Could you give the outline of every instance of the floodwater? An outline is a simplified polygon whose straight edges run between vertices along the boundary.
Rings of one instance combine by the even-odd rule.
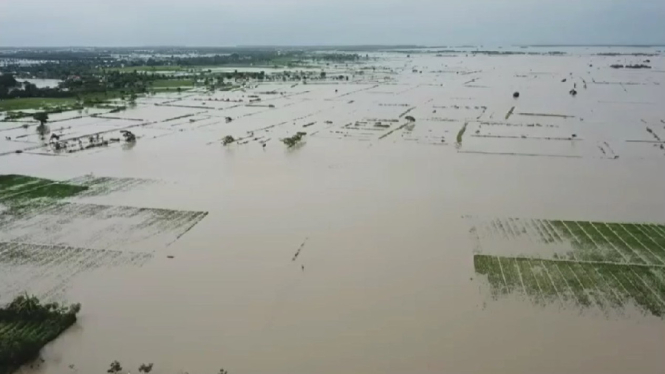
[[[53,88],[59,86],[57,85],[63,81],[56,79],[17,79],[21,82],[27,81],[31,83],[36,85],[39,88],[46,88],[48,87]]]
[[[493,299],[486,281],[474,271],[474,252],[510,255],[535,251],[523,240],[493,248],[491,240],[474,241],[469,217],[492,219],[497,217],[665,223],[665,153],[653,134],[665,140],[665,59],[661,56],[595,56],[585,49],[584,54],[563,56],[436,56],[432,54],[378,54],[347,82],[330,81],[313,84],[266,83],[242,92],[160,94],[139,100],[136,109],[95,117],[71,118],[50,125],[72,138],[103,132],[107,138],[126,127],[140,138],[132,148],[123,144],[57,153],[41,144],[33,129],[0,122],[0,130],[13,140],[0,139],[0,174],[18,173],[67,181],[87,175],[152,181],[126,188],[69,199],[73,207],[89,204],[209,213],[189,230],[166,229],[158,235],[147,234],[146,224],[120,222],[117,218],[98,215],[60,222],[57,215],[19,225],[21,234],[0,227],[0,238],[149,255],[150,260],[74,271],[58,292],[48,293],[58,268],[50,268],[46,278],[39,267],[3,268],[2,282],[22,280],[28,291],[36,290],[83,306],[78,324],[43,350],[44,365],[21,372],[52,374],[101,372],[117,359],[128,372],[152,361],[158,373],[215,373],[222,367],[232,373],[490,373],[662,373],[664,366],[665,326],[663,319],[629,306],[616,315],[574,305],[535,305],[519,294]],[[638,63],[650,58],[651,70],[615,70],[608,67],[615,62]],[[289,150],[277,139],[306,131],[305,142]],[[238,141],[222,147],[221,139],[230,134]],[[263,100],[248,105],[248,95],[257,95]],[[404,121],[406,114],[416,118],[415,126]],[[568,93],[576,85],[577,97]]]

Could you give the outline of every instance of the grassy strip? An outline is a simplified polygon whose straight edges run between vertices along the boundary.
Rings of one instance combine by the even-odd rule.
[[[152,87],[158,89],[169,88],[186,87],[190,87],[194,86],[194,80],[190,79],[159,79],[161,80],[156,80],[152,82]]]
[[[74,98],[49,98],[34,97],[30,98],[17,98],[5,100],[0,100],[0,111],[13,111],[31,109],[48,108],[62,106],[70,106],[76,104],[77,100]]]
[[[506,120],[508,120],[513,113],[515,108],[515,106],[513,106],[507,113],[505,117]]]
[[[538,260],[529,260],[529,264],[533,275],[539,286],[542,293],[541,300],[545,302],[552,302],[561,298],[561,296],[559,292],[553,283],[550,276],[542,262]]]
[[[537,304],[541,304],[543,299],[546,295],[540,287],[540,283],[531,270],[530,259],[516,259],[516,265],[519,269],[520,273],[527,295],[534,300]]]
[[[522,284],[519,276],[515,261],[512,258],[500,257],[498,259],[505,278],[506,284],[507,292],[523,292]]]
[[[64,307],[55,303],[43,304],[35,297],[24,295],[18,297],[5,307],[0,310],[0,325],[4,331],[0,337],[0,374],[9,374],[15,371],[22,365],[36,358],[42,347],[54,339],[70,326],[76,322],[76,315],[80,309],[80,305],[76,304],[69,307]]]
[[[144,71],[149,72],[155,72],[176,71],[180,71],[187,70],[187,68],[180,66],[173,65],[151,66],[147,66],[132,66],[113,68],[108,68],[104,70],[109,71],[117,71],[123,73],[130,73],[135,71],[144,72]]]
[[[463,125],[463,126],[459,131],[456,138],[457,143],[460,147],[462,144],[463,136],[465,132],[468,125],[468,122]]]

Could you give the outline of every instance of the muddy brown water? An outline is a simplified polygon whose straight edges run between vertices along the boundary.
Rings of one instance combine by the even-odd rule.
[[[87,174],[162,181],[105,195],[81,197],[74,202],[208,212],[207,216],[177,240],[137,240],[120,249],[100,239],[108,248],[154,255],[143,266],[102,267],[70,278],[62,298],[84,305],[78,324],[43,350],[44,363],[37,369],[23,368],[22,373],[102,373],[114,359],[132,373],[142,363],[154,362],[156,373],[216,373],[223,367],[231,373],[395,373],[399,372],[508,373],[661,373],[664,367],[665,326],[662,319],[630,309],[609,317],[592,308],[533,305],[518,295],[494,300],[473,266],[474,242],[467,217],[511,217],[632,222],[665,222],[665,155],[655,147],[625,142],[648,136],[642,118],[665,139],[665,109],[647,103],[662,100],[665,75],[654,71],[614,71],[603,65],[618,58],[583,55],[563,57],[527,56],[437,58],[431,55],[385,55],[375,64],[395,69],[388,84],[380,77],[360,77],[350,86],[265,84],[287,93],[263,98],[276,109],[240,107],[208,110],[154,106],[155,97],[126,112],[116,113],[124,118],[167,119],[190,113],[209,117],[190,124],[188,118],[136,127],[140,139],[133,148],[114,147],[52,157],[30,152],[0,156],[0,171],[65,180]],[[346,124],[367,119],[394,119],[411,106],[417,123],[409,135],[403,128],[380,140],[379,136],[403,123],[379,131],[343,128]],[[258,141],[224,147],[219,142],[224,135],[245,136],[249,130],[269,140],[264,149]],[[572,99],[561,79],[569,74],[586,79],[589,87]],[[514,248],[483,243],[485,252],[512,255],[534,250],[517,241]],[[305,145],[288,151],[277,138],[308,130]],[[574,119],[505,115],[513,105],[516,113],[549,113],[573,115]],[[554,127],[483,126],[480,121],[550,124]],[[573,132],[583,139],[579,142],[532,139],[547,136],[570,136]],[[589,83],[593,81],[648,82],[643,86],[621,86]],[[606,141],[620,157],[610,160],[596,145]],[[518,139],[470,137],[478,130],[482,134],[517,134]],[[25,286],[40,290],[36,270],[20,270],[36,282]],[[469,121],[461,147],[455,147],[457,131]],[[439,73],[435,70],[481,71],[473,74]],[[663,68],[663,57],[651,57],[653,67]],[[218,105],[203,93],[186,99],[199,98]],[[249,93],[214,93],[220,98]],[[39,227],[34,227],[34,241],[42,235]],[[165,101],[179,98],[174,94],[163,94]],[[80,131],[90,131],[97,125],[88,123]],[[511,98],[515,90],[522,92],[519,101]],[[424,120],[436,116],[452,121]],[[71,243],[83,235],[72,232]],[[291,259],[304,241],[296,261]],[[588,70],[588,62],[602,69]],[[412,74],[413,65],[424,72]],[[115,125],[112,119],[98,126]]]

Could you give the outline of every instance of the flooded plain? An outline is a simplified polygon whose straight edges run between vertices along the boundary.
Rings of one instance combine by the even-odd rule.
[[[135,107],[116,113],[101,110],[63,113],[53,117],[48,126],[73,144],[61,151],[41,142],[32,123],[0,122],[0,174],[28,175],[82,188],[45,206],[21,200],[21,210],[12,209],[18,192],[46,181],[34,179],[0,194],[0,300],[4,303],[25,290],[47,299],[82,303],[79,322],[43,350],[44,364],[20,372],[52,374],[102,372],[116,359],[130,372],[151,361],[158,373],[217,373],[221,367],[232,373],[488,373],[663,373],[665,337],[665,197],[665,59],[658,49],[567,48],[567,55],[496,55],[465,53],[375,53],[363,63],[323,67],[350,80],[257,83],[234,91],[161,93],[138,99]],[[114,142],[97,147],[96,135],[111,139],[127,128],[137,135],[136,144]],[[289,149],[279,140],[306,131],[302,142]],[[647,59],[652,69],[614,69],[611,64],[642,64]],[[237,141],[224,147],[221,140],[229,134]]]

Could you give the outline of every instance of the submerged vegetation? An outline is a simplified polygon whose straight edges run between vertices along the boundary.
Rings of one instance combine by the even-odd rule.
[[[466,131],[468,125],[468,121],[467,123],[464,123],[463,127],[460,129],[456,137],[457,145],[460,146],[462,145],[463,137]]]
[[[8,204],[17,203],[30,200],[43,198],[60,199],[73,196],[89,188],[86,186],[76,185],[45,179],[21,175],[0,175],[0,203]]]
[[[620,309],[632,302],[644,311],[658,317],[665,317],[665,305],[662,301],[665,297],[665,268],[658,266],[649,266],[592,262],[583,262],[564,260],[550,260],[529,258],[474,255],[474,266],[477,273],[487,276],[493,297],[514,293],[524,294],[536,304],[561,303],[569,303],[583,307],[595,306],[607,313],[615,309]]]
[[[595,306],[608,313],[614,309],[620,309],[632,302],[645,312],[660,317],[665,317],[665,226],[654,224],[545,220],[497,219],[476,228],[484,232],[491,232],[491,240],[515,240],[520,237],[525,237],[531,242],[540,242],[556,246],[569,245],[571,249],[568,253],[556,254],[551,258],[543,258],[532,256],[498,256],[474,255],[474,265],[477,273],[487,276],[493,298],[515,292],[525,294],[535,303],[567,302],[584,307]]]
[[[263,71],[212,71],[216,68],[251,68],[306,67],[314,63],[346,63],[360,61],[362,56],[352,53],[315,53],[305,50],[276,50],[272,48],[228,48],[162,49],[158,48],[146,56],[145,50],[119,49],[113,51],[98,49],[56,51],[52,50],[26,49],[5,52],[0,55],[0,110],[19,110],[46,107],[50,105],[76,105],[87,106],[101,104],[110,99],[165,90],[189,88],[200,84],[211,89],[232,87],[234,82],[250,80],[264,81],[269,76]],[[280,80],[326,79],[326,73],[287,72],[275,77]],[[54,79],[60,81],[56,87],[38,87],[24,79]]]
[[[299,143],[300,143],[302,139],[306,134],[306,132],[297,132],[296,134],[290,137],[284,138],[280,140],[289,148],[293,147]]]
[[[230,135],[226,135],[222,140],[222,144],[225,146],[229,144],[233,143],[236,141],[234,137]]]
[[[48,303],[44,304],[37,298],[26,294],[17,297],[8,305],[0,309],[0,374],[10,374],[24,364],[37,357],[41,348],[54,339],[70,326],[76,322],[76,316],[81,307],[79,303],[68,306],[63,306],[56,303]]]

